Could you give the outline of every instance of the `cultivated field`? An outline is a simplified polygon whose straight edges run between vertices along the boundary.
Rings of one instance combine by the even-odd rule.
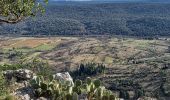
[[[31,59],[35,57],[39,57],[43,59],[48,61],[50,65],[54,67],[58,71],[63,71],[67,68],[73,70],[81,63],[86,63],[90,62],[101,63],[106,64],[107,68],[105,75],[98,76],[94,76],[94,78],[98,78],[102,80],[105,85],[115,91],[123,88],[133,95],[135,89],[142,88],[145,90],[146,95],[153,96],[158,95],[162,88],[162,84],[170,84],[163,81],[162,73],[163,68],[170,62],[170,50],[167,49],[170,44],[169,39],[148,40],[129,38],[102,37],[95,38],[93,37],[84,38],[82,37],[64,37],[42,38],[22,38],[8,38],[0,40],[0,49],[1,47],[0,60],[1,64],[6,63],[12,62],[6,56],[9,50],[13,48],[18,51],[22,51],[25,55],[26,54],[28,59]],[[170,66],[168,68],[167,73],[169,73]],[[117,84],[118,80],[121,84]],[[119,81],[123,81],[122,83]]]

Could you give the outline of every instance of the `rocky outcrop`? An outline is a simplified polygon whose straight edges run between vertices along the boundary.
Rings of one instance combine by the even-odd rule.
[[[16,82],[10,85],[11,86],[15,88],[12,89],[12,93],[10,95],[14,96],[16,99],[17,100],[30,100],[34,98],[33,89],[30,85],[28,81],[23,81],[19,82]]]
[[[11,94],[14,96],[19,100],[51,100],[49,99],[44,97],[36,98],[35,96],[33,87],[31,87],[29,81],[27,80],[31,79],[38,77],[37,76],[33,74],[33,72],[29,70],[25,69],[20,69],[18,70],[9,70],[4,72],[4,76],[8,79],[12,79],[12,77],[13,77],[20,80],[23,79],[21,80],[25,80],[27,81],[21,81],[23,82],[16,83],[17,85],[17,89]],[[63,84],[67,83],[67,85],[74,86],[74,83],[72,78],[68,72],[63,72],[65,73],[57,73],[53,75],[53,77],[54,79],[59,81],[63,83]],[[83,94],[78,95],[78,100],[88,100],[87,98],[87,94],[85,93],[81,93]],[[158,99],[147,97],[142,97],[138,99],[136,100],[156,100]],[[125,100],[123,99],[118,99],[121,100]],[[134,93],[129,93],[132,94]]]
[[[32,78],[34,74],[31,70],[25,69],[19,69],[17,70],[8,70],[3,72],[4,77],[8,80],[12,80],[12,78],[14,78],[18,81],[20,81],[32,79]]]
[[[19,89],[15,92],[15,96],[19,99],[17,100],[52,100],[44,97],[36,98],[35,98],[33,93],[34,93],[32,86],[31,88],[30,85],[27,85],[27,87],[22,87],[24,88]],[[57,80],[63,83],[64,84],[67,82],[68,85],[73,86],[74,86],[73,80],[69,73],[67,72],[63,72],[65,73],[57,73],[53,75],[54,80]],[[34,75],[32,78],[33,79],[35,79],[39,76]]]
[[[74,83],[72,78],[68,72],[63,72],[65,73],[58,73],[54,75],[53,76],[54,79],[58,80],[62,83],[66,83],[66,81],[69,86],[74,86]]]
[[[136,100],[158,100],[158,99],[150,97],[144,97],[146,96],[142,97],[141,97]]]
[[[78,100],[89,100],[87,98],[87,94],[86,93],[82,93],[78,96]]]

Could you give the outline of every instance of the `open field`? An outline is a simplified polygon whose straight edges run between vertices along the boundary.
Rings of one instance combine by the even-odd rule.
[[[94,76],[94,78],[98,78],[102,80],[105,85],[113,90],[118,90],[122,88],[130,92],[135,92],[134,90],[140,86],[145,90],[145,95],[151,96],[160,95],[161,87],[163,83],[161,73],[163,67],[170,62],[170,50],[168,50],[168,46],[170,46],[170,42],[169,39],[155,40],[148,40],[129,38],[102,37],[95,38],[93,37],[84,38],[80,37],[54,37],[52,38],[13,38],[0,40],[0,46],[1,50],[0,57],[1,57],[0,62],[3,63],[8,63],[12,62],[5,56],[9,53],[7,51],[15,47],[17,51],[21,51],[25,53],[28,59],[31,59],[35,57],[39,57],[49,62],[49,64],[55,68],[57,72],[62,71],[69,67],[72,70],[76,68],[80,63],[86,63],[90,62],[101,63],[105,64],[107,67],[105,75],[99,76]],[[115,85],[118,80],[128,81],[129,82],[133,82],[124,88],[124,84],[119,84],[116,89],[115,89]],[[168,74],[170,72],[167,70]],[[170,67],[167,68],[170,69]],[[168,84],[170,83],[165,83]]]

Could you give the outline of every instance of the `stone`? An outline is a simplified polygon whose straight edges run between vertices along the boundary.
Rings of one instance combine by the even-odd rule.
[[[30,100],[30,96],[27,94],[23,95],[19,95],[18,98],[20,100]]]
[[[17,97],[18,100],[30,100],[34,98],[34,91],[32,87],[29,86],[31,85],[26,85],[24,84],[29,84],[29,82],[25,81],[24,82],[20,82],[15,85],[15,87],[18,87],[13,91],[12,96],[13,94],[16,98]]]
[[[8,70],[3,72],[3,76],[8,80],[12,80],[13,75],[14,71],[12,70]]]
[[[33,75],[33,72],[29,70],[25,69],[21,69],[14,71],[14,76],[20,79],[27,80],[32,79]]]
[[[77,100],[88,100],[87,95],[87,93],[82,93],[79,95],[79,99]]]
[[[158,100],[155,98],[149,97],[143,96],[145,97],[141,97],[136,100]]]
[[[27,80],[32,79],[32,78],[34,74],[33,72],[27,69],[19,69],[17,70],[8,70],[3,72],[4,77],[8,80],[12,80],[12,78],[14,78],[18,81]]]
[[[53,76],[54,79],[57,80],[58,80],[62,83],[70,82],[69,83],[68,85],[70,86],[74,86],[74,83],[72,78],[68,72],[63,72],[65,73],[58,73],[54,75]]]
[[[36,100],[49,100],[49,99],[42,97],[41,97]]]

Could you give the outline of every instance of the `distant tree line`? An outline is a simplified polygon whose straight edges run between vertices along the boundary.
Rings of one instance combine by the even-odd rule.
[[[73,3],[68,5],[64,4],[51,4],[46,8],[47,10],[45,15],[36,17],[37,18],[30,19],[25,22],[22,22],[15,25],[11,25],[7,24],[0,25],[0,34],[7,35],[7,34],[20,35],[30,35],[28,36],[37,35],[117,35],[142,36],[169,36],[170,34],[170,13],[168,9],[170,9],[170,5],[169,4],[161,3],[147,3],[149,4],[144,3],[138,4],[140,3],[122,3],[124,4],[119,3],[101,4],[103,3],[88,4],[84,3],[83,5],[79,5]]]

